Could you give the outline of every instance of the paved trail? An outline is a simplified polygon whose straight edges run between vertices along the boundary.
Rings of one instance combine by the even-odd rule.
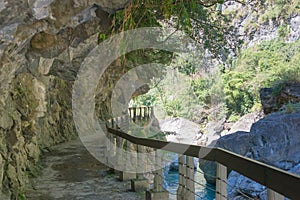
[[[31,200],[107,200],[111,199],[118,200],[139,200],[143,198],[135,193],[130,191],[130,182],[122,182],[118,181],[117,176],[113,174],[109,174],[107,167],[92,157],[86,150],[79,139],[70,142],[58,145],[52,148],[50,152],[44,154],[42,161],[43,169],[40,175],[36,178],[32,179],[32,187],[26,191],[26,199]]]

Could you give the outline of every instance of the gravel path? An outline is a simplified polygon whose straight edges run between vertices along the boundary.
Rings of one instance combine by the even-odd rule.
[[[26,200],[107,200],[111,199],[118,200],[137,200],[144,199],[142,196],[130,191],[130,182],[120,182],[115,174],[110,174],[108,168],[90,155],[82,144],[79,139],[70,142],[61,144],[54,147],[47,153],[44,154],[41,163],[43,167],[41,173],[38,177],[31,180],[32,183],[30,188],[26,190]]]

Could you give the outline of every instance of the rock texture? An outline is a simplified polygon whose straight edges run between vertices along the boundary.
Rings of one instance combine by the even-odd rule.
[[[121,183],[118,179],[117,174],[111,174],[106,166],[94,158],[85,148],[79,139],[68,142],[51,147],[51,151],[44,154],[41,163],[43,168],[42,173],[39,172],[34,175],[40,175],[32,179],[32,188],[28,188],[25,193],[27,200],[36,200],[40,199],[49,200],[77,199],[98,200],[108,200],[112,199],[117,200],[136,200],[143,199],[142,197],[137,195],[137,193],[130,191],[130,181],[125,181]],[[104,157],[104,147],[102,151]]]
[[[159,122],[160,131],[167,132],[173,133],[166,136],[166,140],[172,142],[187,144],[192,144],[196,145],[197,143],[197,139],[201,138],[202,134],[203,135],[200,131],[199,125],[195,123],[185,119],[181,118],[170,118],[160,121]]]
[[[262,42],[274,39],[279,37],[283,37],[287,42],[294,42],[300,38],[300,32],[299,23],[300,25],[299,7],[295,5],[296,9],[287,11],[285,10],[280,13],[275,9],[279,9],[274,6],[274,1],[268,1],[264,0],[260,1],[255,1],[247,0],[245,4],[242,4],[230,1],[223,4],[223,8],[224,12],[232,13],[232,16],[234,16],[233,24],[238,30],[237,34],[240,35],[246,48]],[[280,33],[280,28],[284,28],[286,32],[285,34]]]
[[[278,111],[282,106],[287,104],[290,103],[296,103],[300,102],[300,83],[298,82],[288,82],[281,85],[277,86],[273,88],[265,88],[261,89],[260,94],[261,101],[263,109],[265,114],[267,114]]]
[[[226,134],[231,134],[240,131],[248,132],[252,129],[251,128],[252,125],[263,117],[264,117],[263,113],[259,112],[253,112],[255,113],[250,113],[245,115],[242,117],[236,122],[231,126],[228,132],[224,132],[223,134],[228,135]]]
[[[300,140],[299,136],[300,124],[300,113],[295,113],[287,114],[278,112],[278,113],[271,114],[260,120],[252,125],[250,132],[237,132],[220,138],[217,142],[215,146],[223,148],[254,159],[279,168],[299,174],[300,154]],[[263,193],[265,192],[265,188],[251,181],[246,178],[239,175],[235,172],[231,172],[228,181],[232,187],[229,190],[230,198],[235,198],[239,193],[241,191],[252,197],[260,196],[262,200],[265,199]],[[208,174],[211,175],[215,175],[215,163],[201,160],[200,163],[200,168]],[[207,176],[207,181],[212,182],[216,181]]]
[[[0,0],[0,7],[0,102],[0,199],[14,199],[21,198],[23,189],[28,182],[28,174],[35,170],[35,166],[38,161],[42,151],[49,146],[66,141],[74,137],[76,133],[72,117],[72,102],[71,95],[73,82],[80,66],[86,55],[97,45],[98,33],[106,34],[110,30],[111,20],[109,14],[126,6],[129,0],[66,0],[62,1],[56,0]],[[115,68],[116,74],[121,72],[116,62],[111,68]],[[103,100],[109,95],[106,91],[100,95]],[[105,108],[108,102],[103,101],[99,109]],[[101,86],[105,87],[110,83],[106,82]]]

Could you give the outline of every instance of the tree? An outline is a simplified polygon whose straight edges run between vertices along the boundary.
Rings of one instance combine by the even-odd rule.
[[[217,57],[221,54],[225,54],[234,51],[241,42],[236,36],[237,32],[230,22],[226,15],[222,15],[222,5],[225,0],[202,0],[204,1],[196,0],[132,0],[128,6],[123,10],[113,15],[113,33],[141,27],[146,27],[159,26],[163,23],[185,32],[191,37],[204,46],[204,48],[209,49]],[[236,1],[236,2],[243,3],[238,1]]]

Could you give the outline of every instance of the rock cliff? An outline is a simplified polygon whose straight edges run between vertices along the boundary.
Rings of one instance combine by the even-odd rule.
[[[73,82],[76,77],[76,73],[85,57],[97,44],[98,33],[106,33],[110,30],[111,20],[109,14],[125,7],[129,0],[27,0],[0,0],[0,82],[0,199],[17,199],[22,197],[23,188],[28,182],[28,177],[34,174],[39,157],[46,147],[71,139],[76,135],[72,117],[72,101],[71,96]],[[106,108],[109,87],[108,82],[104,82],[99,87],[99,99],[103,99],[99,107],[103,115],[108,112]],[[119,63],[115,62],[103,78],[110,79],[109,74],[119,74],[122,69],[117,68]]]
[[[300,83],[298,82],[288,82],[277,85],[276,87],[270,88],[265,88],[261,89],[260,94],[261,101],[263,109],[265,114],[269,114],[270,113],[275,112],[281,109],[284,109],[283,106],[289,103],[296,103],[300,102]]]

